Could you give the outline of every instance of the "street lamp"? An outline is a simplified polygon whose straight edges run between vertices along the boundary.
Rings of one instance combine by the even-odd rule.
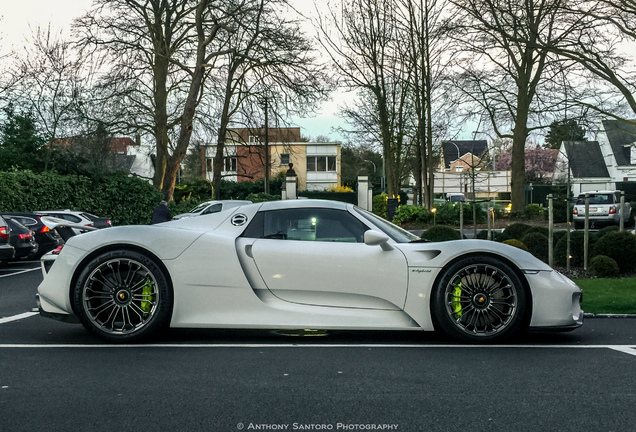
[[[434,217],[434,221],[433,225],[435,226],[436,222],[436,214],[437,208],[433,207],[431,210],[431,213],[432,211]]]

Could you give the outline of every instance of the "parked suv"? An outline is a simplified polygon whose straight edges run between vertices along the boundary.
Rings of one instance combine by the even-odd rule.
[[[9,260],[13,259],[15,255],[15,251],[13,247],[9,243],[10,229],[6,221],[0,216],[0,267],[5,265]]]
[[[577,198],[573,211],[573,220],[575,229],[583,229],[585,221],[585,208],[586,194],[588,194],[590,199],[589,204],[589,223],[591,228],[597,228],[602,225],[620,224],[620,201],[621,191],[598,190],[580,194]],[[626,226],[634,223],[634,217],[631,206],[629,202],[625,202],[624,208],[625,212],[624,222]]]

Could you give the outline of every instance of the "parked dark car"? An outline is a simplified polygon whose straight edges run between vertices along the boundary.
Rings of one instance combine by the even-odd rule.
[[[55,230],[51,230],[41,221],[41,217],[32,212],[9,212],[0,214],[0,216],[6,217],[10,217],[33,231],[35,235],[35,241],[39,244],[39,249],[36,258],[50,251],[63,244],[63,240]]]
[[[15,248],[15,254],[14,259],[31,259],[37,254],[39,247],[38,243],[35,240],[33,231],[12,218],[8,217],[5,219],[10,229],[9,240],[10,244]]]
[[[15,254],[15,249],[10,245],[9,241],[10,229],[7,222],[0,216],[0,266],[4,266],[10,260],[14,258]]]

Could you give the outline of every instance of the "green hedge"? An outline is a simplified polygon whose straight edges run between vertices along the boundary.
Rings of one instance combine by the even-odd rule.
[[[37,211],[57,209],[69,209],[85,211],[99,216],[111,218],[114,225],[139,224],[146,224],[150,222],[153,209],[161,200],[162,195],[146,181],[121,174],[103,175],[90,178],[83,176],[49,173],[37,174],[29,171],[0,172],[0,211]]]

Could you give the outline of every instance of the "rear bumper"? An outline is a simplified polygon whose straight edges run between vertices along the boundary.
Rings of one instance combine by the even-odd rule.
[[[39,294],[36,294],[36,302],[39,310],[39,314],[44,317],[63,322],[70,323],[80,323],[79,319],[74,315],[63,313],[58,313],[45,311],[42,306],[42,302],[40,298]]]

